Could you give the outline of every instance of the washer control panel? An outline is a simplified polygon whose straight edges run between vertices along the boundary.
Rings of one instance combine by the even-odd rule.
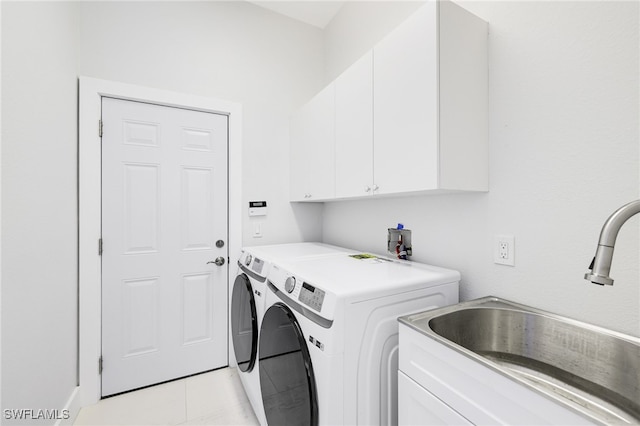
[[[318,312],[321,312],[326,292],[292,275],[288,275],[284,281],[284,290],[293,299],[309,307]]]
[[[298,308],[304,308],[309,314],[316,314],[326,320],[333,321],[337,302],[337,297],[335,293],[310,283],[311,279],[307,280],[304,276],[285,269],[274,263],[269,266],[268,282],[271,286],[275,287],[274,291],[277,295],[280,292],[279,296],[285,303],[294,302]]]
[[[299,301],[319,312],[322,310],[322,305],[324,301],[325,293],[324,291],[309,284],[303,281],[299,296]]]

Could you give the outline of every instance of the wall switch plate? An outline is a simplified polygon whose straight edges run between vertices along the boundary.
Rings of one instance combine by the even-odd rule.
[[[511,266],[515,266],[515,250],[514,235],[495,235],[494,244],[494,263],[504,265]]]
[[[261,238],[262,236],[262,230],[260,222],[253,225],[255,226],[254,227],[253,238]]]

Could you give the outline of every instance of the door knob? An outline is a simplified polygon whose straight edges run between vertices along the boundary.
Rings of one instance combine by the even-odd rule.
[[[217,257],[215,260],[207,262],[207,264],[215,263],[217,266],[221,266],[225,264],[225,260],[224,257]]]

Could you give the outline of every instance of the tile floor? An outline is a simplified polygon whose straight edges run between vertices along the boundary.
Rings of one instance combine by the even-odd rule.
[[[82,408],[74,424],[79,426],[92,425],[255,425],[259,424],[246,397],[235,368],[224,368],[218,370],[104,399],[94,405]]]

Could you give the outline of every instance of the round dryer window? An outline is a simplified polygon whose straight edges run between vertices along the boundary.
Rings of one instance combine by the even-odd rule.
[[[258,334],[257,318],[255,301],[250,280],[245,274],[241,274],[236,277],[233,288],[231,304],[231,327],[233,347],[238,367],[242,372],[251,371],[255,365],[257,352]]]

